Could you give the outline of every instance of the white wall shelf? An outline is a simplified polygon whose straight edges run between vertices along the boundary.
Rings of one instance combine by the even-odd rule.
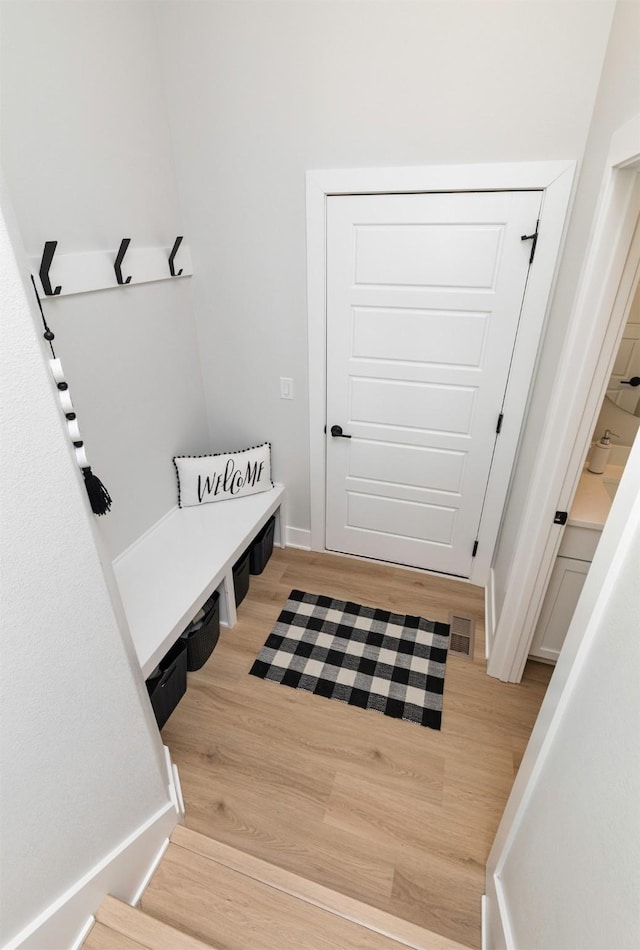
[[[40,275],[42,256],[28,258],[41,299],[52,300],[56,297],[95,291],[128,287],[142,283],[174,278],[170,272],[169,261],[173,243],[166,247],[136,247],[132,238],[122,262],[123,279],[132,278],[128,283],[119,284],[114,269],[119,247],[107,250],[65,253],[58,253],[59,245],[54,254],[49,271],[49,279],[53,289],[60,287],[59,294],[47,294]],[[182,242],[177,250],[174,263],[176,276],[187,277],[194,273],[189,245]]]

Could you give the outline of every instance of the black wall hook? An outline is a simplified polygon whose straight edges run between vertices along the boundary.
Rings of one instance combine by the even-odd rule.
[[[46,241],[44,247],[39,273],[44,293],[48,296],[60,295],[61,291],[61,286],[57,286],[53,288],[50,281],[49,272],[57,245],[57,241]]]
[[[169,264],[170,272],[173,277],[180,276],[183,272],[182,268],[176,273],[174,264],[174,260],[177,252],[183,239],[183,236],[178,236],[175,241],[168,260]]]
[[[131,281],[132,277],[130,276],[123,280],[122,271],[122,263],[130,243],[131,239],[126,238],[121,241],[117,256],[114,264],[114,268],[118,284],[120,285],[129,284]]]

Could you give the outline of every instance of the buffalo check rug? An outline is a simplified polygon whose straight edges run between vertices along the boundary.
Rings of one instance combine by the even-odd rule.
[[[363,708],[376,710],[391,717],[404,719],[440,730],[445,667],[449,640],[449,625],[417,617],[398,614],[293,589],[272,631],[249,672],[258,677]]]

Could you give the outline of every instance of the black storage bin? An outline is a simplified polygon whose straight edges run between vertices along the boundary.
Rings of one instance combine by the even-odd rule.
[[[220,632],[219,618],[220,614],[219,595],[217,590],[204,605],[204,616],[200,624],[196,629],[188,628],[182,636],[187,646],[187,669],[190,673],[201,668],[210,656],[219,638]]]
[[[251,549],[249,547],[233,567],[233,576],[236,607],[239,606],[249,590],[250,576],[250,553]]]
[[[250,550],[250,573],[253,575],[258,575],[262,573],[272,553],[273,549],[275,526],[275,516],[272,516],[261,530],[252,543]]]
[[[168,652],[160,663],[158,668],[159,672],[148,679],[146,683],[148,692],[159,729],[163,728],[169,717],[186,691],[187,675],[187,644],[181,637]]]

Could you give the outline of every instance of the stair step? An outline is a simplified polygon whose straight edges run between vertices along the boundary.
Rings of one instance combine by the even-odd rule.
[[[106,896],[96,913],[96,923],[83,945],[83,950],[115,950],[137,950],[141,947],[147,950],[211,950],[212,944],[206,944],[158,919],[111,896]]]
[[[142,899],[143,910],[170,924],[213,944],[219,943],[229,950],[334,950],[399,950],[402,946],[422,950],[463,950],[460,944],[303,878],[269,863],[178,825],[172,836],[171,844]]]
[[[145,946],[106,926],[96,921],[82,945],[82,950],[115,950],[145,950]]]

